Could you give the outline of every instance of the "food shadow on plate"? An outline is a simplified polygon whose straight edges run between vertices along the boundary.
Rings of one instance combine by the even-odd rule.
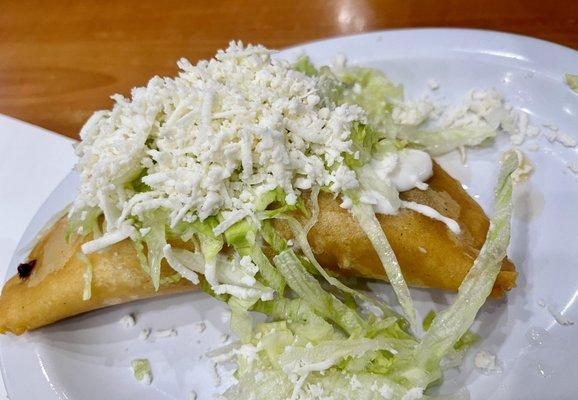
[[[17,337],[13,336],[2,338],[13,346],[34,347],[37,354],[48,362],[54,362],[59,359],[68,359],[88,365],[103,365],[111,367],[126,367],[128,361],[136,357],[151,357],[157,365],[173,365],[184,362],[197,362],[211,348],[220,344],[220,338],[228,329],[228,321],[222,316],[227,312],[226,305],[200,292],[193,292],[166,296],[161,298],[137,301],[87,313]],[[136,325],[128,327],[123,325],[121,319],[130,314],[135,315]],[[177,335],[157,336],[159,332],[170,330],[176,329]],[[151,329],[150,336],[145,339],[139,337],[143,329]],[[195,326],[201,322],[207,326],[200,332]]]
[[[157,329],[166,329],[183,327],[194,323],[207,317],[207,315],[219,302],[199,292],[189,292],[142,300],[113,306],[75,316],[34,331],[24,335],[30,342],[40,342],[56,346],[61,343],[69,347],[72,342],[81,345],[101,345],[133,339],[137,339],[142,329],[152,328]],[[128,315],[133,315],[137,323],[132,327],[124,327],[121,320]],[[163,327],[159,326],[159,320],[163,320]]]

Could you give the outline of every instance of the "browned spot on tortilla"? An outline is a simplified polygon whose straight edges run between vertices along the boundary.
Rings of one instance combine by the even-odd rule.
[[[17,269],[19,278],[22,279],[27,279],[31,274],[36,264],[36,260],[34,259],[20,264]]]

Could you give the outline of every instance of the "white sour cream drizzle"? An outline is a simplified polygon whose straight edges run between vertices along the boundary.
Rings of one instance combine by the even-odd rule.
[[[431,158],[427,153],[419,150],[411,149],[406,149],[400,151],[397,155],[398,161],[395,167],[388,174],[388,178],[399,192],[407,191],[416,187],[424,191],[429,186],[424,182],[429,179],[433,174],[432,170],[433,166]]]
[[[454,220],[450,218],[446,217],[441,214],[436,210],[428,206],[420,204],[414,202],[402,201],[402,207],[415,211],[433,219],[443,222],[454,234],[459,235],[461,231],[458,223]]]
[[[373,159],[364,167],[371,171],[382,183],[391,187],[400,192],[406,191],[415,188],[422,190],[426,190],[429,186],[425,183],[433,174],[433,163],[431,157],[425,152],[414,149],[405,149],[398,152],[388,154],[380,159]],[[461,231],[458,223],[454,220],[441,214],[436,210],[426,205],[405,201],[401,201],[399,207],[407,208],[443,223],[455,234],[460,234]],[[373,205],[376,213],[391,214],[398,209],[392,209],[392,201],[385,200],[388,204],[380,204],[381,201]],[[383,196],[376,194],[374,198],[379,199]]]

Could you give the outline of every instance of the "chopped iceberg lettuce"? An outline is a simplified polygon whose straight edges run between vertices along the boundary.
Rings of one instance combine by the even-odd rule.
[[[439,364],[442,358],[451,351],[453,347],[464,335],[473,322],[476,315],[490,293],[506,253],[510,238],[512,206],[511,202],[513,185],[512,175],[517,169],[520,163],[516,151],[510,151],[504,155],[495,194],[494,214],[490,221],[490,225],[485,242],[471,269],[460,286],[457,297],[451,306],[436,316],[421,341],[416,347],[411,357],[411,362],[407,361],[406,377],[413,380],[416,385],[424,387],[439,377]],[[422,373],[415,374],[416,369],[422,369]]]
[[[397,131],[391,116],[394,104],[404,100],[403,87],[400,85],[396,85],[387,78],[383,72],[377,69],[357,67],[350,67],[336,69],[335,73],[341,82],[343,82],[346,88],[343,92],[342,102],[356,104],[362,107],[366,111],[369,123],[378,130],[384,132],[391,138],[395,138]]]
[[[565,77],[566,82],[569,87],[574,91],[578,93],[578,75],[568,74],[566,74]]]
[[[137,231],[133,240],[133,245],[140,265],[142,269],[145,273],[150,275],[150,271],[151,272],[147,257],[145,254],[145,250],[143,242],[142,236],[139,231]]]
[[[228,245],[233,246],[238,253],[242,256],[245,256],[251,254],[252,250],[255,246],[256,234],[257,229],[253,224],[246,219],[243,219],[227,229],[224,233],[225,240]]]
[[[253,310],[264,313],[277,321],[287,321],[292,330],[299,334],[304,338],[314,343],[318,343],[328,339],[333,338],[337,335],[332,325],[316,314],[306,301],[301,298],[293,299],[289,299],[281,297],[274,301],[264,302],[257,303]]]
[[[462,128],[450,128],[435,130],[424,130],[411,128],[400,130],[398,138],[405,140],[410,143],[410,146],[420,148],[434,156],[442,155],[458,148],[467,146],[470,147],[482,144],[483,142],[496,136],[496,131],[489,128],[483,128],[479,127],[473,128],[466,127]]]
[[[180,276],[188,280],[194,284],[199,284],[199,278],[196,272],[192,269],[187,266],[188,261],[186,258],[186,253],[184,253],[179,249],[173,249],[170,244],[166,244],[163,249],[163,254],[168,263],[171,268],[177,272],[178,281],[177,279],[176,282],[180,281]],[[167,281],[165,277],[165,284]],[[161,283],[164,281],[161,279]]]
[[[285,279],[288,285],[298,296],[306,301],[319,315],[332,321],[351,335],[355,334],[359,334],[366,329],[366,324],[358,313],[348,308],[345,304],[332,294],[325,291],[314,277],[307,272],[299,259],[292,250],[286,250],[274,258],[274,264]]]
[[[68,214],[68,223],[66,237],[67,242],[70,242],[71,236],[76,235],[85,236],[92,233],[94,238],[99,238],[102,234],[99,222],[102,212],[98,207],[93,207],[85,210],[72,212]]]
[[[491,290],[508,245],[511,213],[512,175],[518,166],[518,158],[515,152],[505,154],[497,186],[495,212],[486,241],[472,269],[463,283],[455,303],[446,310],[437,315],[431,311],[424,320],[423,327],[426,332],[422,340],[416,340],[403,329],[403,320],[393,317],[380,318],[374,316],[366,321],[322,288],[313,276],[308,273],[292,250],[285,250],[273,259],[276,265],[298,297],[294,299],[279,298],[266,302],[258,302],[252,310],[265,313],[278,322],[264,324],[249,342],[254,352],[242,351],[237,352],[241,367],[237,376],[239,382],[224,393],[225,398],[265,398],[294,399],[313,395],[347,399],[353,395],[379,399],[421,398],[424,389],[440,378],[440,368],[454,367],[460,364],[465,350],[478,338],[467,330]],[[462,391],[439,399],[464,399],[468,392]],[[347,322],[335,317],[335,312],[348,313]],[[335,330],[327,321],[336,323],[342,330]],[[367,217],[372,211],[361,211]],[[276,392],[269,384],[277,387]]]
[[[152,371],[150,363],[148,359],[134,359],[131,363],[132,368],[135,379],[142,382],[147,384],[151,384],[153,378]]]
[[[149,223],[150,230],[143,239],[147,246],[147,257],[149,264],[149,270],[155,289],[158,290],[160,285],[161,263],[164,257],[164,252],[163,250],[166,245],[165,228],[165,221],[161,219],[155,219]]]
[[[377,130],[369,125],[358,122],[353,125],[351,135],[353,154],[345,154],[345,163],[351,168],[359,168],[367,164],[373,158],[383,157],[384,154],[396,151],[403,148],[404,144],[401,141],[388,138],[386,134]]]
[[[398,262],[392,249],[376,217],[372,207],[370,205],[358,203],[354,205],[352,211],[354,216],[364,231],[371,242],[381,261],[390,282],[397,296],[399,302],[409,322],[415,333],[418,333],[417,324],[416,313],[407,284],[404,279]]]
[[[288,224],[293,233],[295,239],[299,247],[309,262],[314,267],[316,272],[320,275],[330,284],[343,292],[361,300],[372,304],[376,306],[386,315],[390,316],[396,314],[384,303],[376,300],[354,289],[350,288],[334,277],[328,274],[316,259],[312,249],[309,244],[307,237],[307,233],[298,221],[290,216],[287,216],[283,218]]]
[[[93,268],[92,264],[89,259],[88,256],[83,253],[78,253],[77,256],[79,260],[84,267],[83,277],[84,283],[82,298],[85,301],[89,300],[92,295],[92,286]]]
[[[303,55],[303,56],[299,57],[295,63],[294,65],[294,69],[307,75],[308,76],[314,76],[318,74],[318,70],[317,69],[310,60],[307,56]]]
[[[243,341],[248,341],[250,340],[253,328],[253,321],[250,314],[248,312],[259,299],[258,297],[244,299],[232,296],[228,302],[229,307],[230,305],[231,313],[230,328],[233,333]]]
[[[266,220],[262,222],[261,230],[261,234],[266,243],[277,253],[281,253],[288,248],[287,242],[275,228],[272,222]]]
[[[252,250],[251,258],[259,269],[259,273],[263,281],[262,283],[276,291],[281,297],[284,293],[286,282],[282,276],[275,268],[259,246],[254,246]]]

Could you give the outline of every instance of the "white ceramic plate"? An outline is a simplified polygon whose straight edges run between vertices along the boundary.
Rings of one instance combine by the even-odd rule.
[[[509,294],[507,301],[488,301],[480,314],[474,328],[483,338],[466,360],[459,374],[450,374],[441,390],[449,390],[466,383],[475,399],[578,399],[576,360],[578,356],[578,325],[562,326],[538,302],[542,299],[570,319],[578,321],[577,221],[578,179],[567,167],[568,162],[578,162],[576,151],[539,139],[540,151],[528,153],[537,168],[532,180],[518,189],[510,255],[519,269],[518,287]],[[195,390],[200,399],[208,399],[217,391],[214,367],[202,354],[223,343],[222,334],[227,332],[224,306],[202,294],[194,293],[129,304],[87,314],[20,337],[3,337],[1,351],[4,378],[11,400],[52,399],[88,400],[95,399],[186,399],[190,390]],[[382,68],[394,81],[405,83],[409,99],[427,91],[426,81],[432,77],[441,84],[436,97],[454,101],[471,89],[497,87],[514,104],[529,112],[536,124],[553,123],[574,136],[578,135],[578,96],[563,83],[564,73],[578,71],[578,52],[557,45],[520,36],[485,31],[425,29],[379,32],[312,43],[280,52],[279,57],[293,58],[304,50],[316,63],[328,63],[338,52],[346,55],[350,63]],[[492,192],[500,150],[508,147],[507,141],[503,140],[491,147],[470,152],[467,166],[461,166],[456,155],[445,156],[441,161],[448,171],[461,180],[487,211],[491,211]],[[19,246],[23,249],[47,220],[73,198],[78,180],[72,173],[54,192],[32,221]],[[480,348],[496,353],[503,373],[485,376],[472,366],[472,357]],[[431,308],[441,309],[453,297],[436,291],[412,290],[422,316]],[[150,387],[134,382],[129,365],[135,357],[148,357],[153,365],[154,381]],[[143,328],[163,329],[176,328],[178,337],[143,341],[137,338]],[[137,313],[137,327],[124,329],[118,322],[127,313]],[[533,327],[547,331],[542,340],[528,340]],[[13,274],[22,256],[22,250],[12,259],[9,275]],[[198,328],[198,321],[206,321],[207,328],[201,333]],[[390,294],[388,286],[378,286],[377,290]]]

